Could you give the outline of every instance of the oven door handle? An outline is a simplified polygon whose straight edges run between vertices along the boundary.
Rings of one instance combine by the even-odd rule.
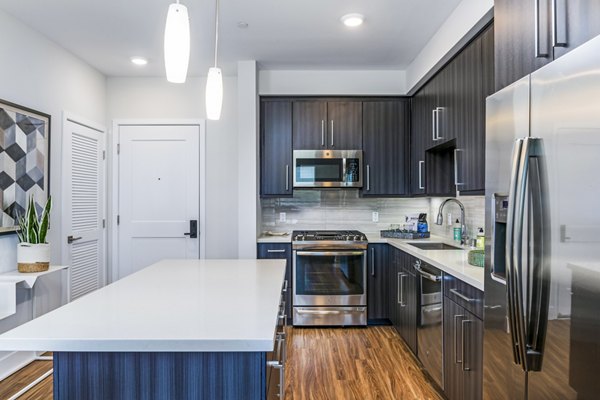
[[[420,267],[416,265],[415,264],[414,268],[421,276],[431,281],[436,282],[440,282],[442,278],[441,276],[438,276],[425,271]]]
[[[297,251],[296,254],[300,256],[307,256],[311,257],[316,256],[360,256],[364,255],[364,251]]]
[[[296,311],[299,314],[303,314],[324,315],[338,315],[344,313],[344,314],[356,312],[364,312],[366,307],[356,307],[356,308],[340,310],[314,310],[302,308],[297,308]]]

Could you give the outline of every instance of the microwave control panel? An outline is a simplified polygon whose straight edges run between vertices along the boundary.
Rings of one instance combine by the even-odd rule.
[[[346,177],[345,181],[348,182],[359,182],[359,159],[355,158],[347,158],[346,161]]]

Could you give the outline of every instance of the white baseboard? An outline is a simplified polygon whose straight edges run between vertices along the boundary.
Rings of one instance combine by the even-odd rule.
[[[36,354],[35,352],[12,352],[7,355],[0,360],[0,382],[6,378],[25,366],[34,361]]]

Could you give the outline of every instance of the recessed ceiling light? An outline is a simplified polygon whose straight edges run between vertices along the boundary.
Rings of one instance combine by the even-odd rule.
[[[241,29],[244,29],[248,28],[249,24],[248,23],[243,21],[239,21],[237,24],[237,27]]]
[[[356,13],[351,13],[343,16],[342,16],[340,20],[348,27],[352,27],[350,28],[361,26],[364,20],[364,16],[360,14]]]
[[[138,66],[144,66],[148,64],[148,60],[146,58],[140,57],[131,57],[130,61],[134,64]]]

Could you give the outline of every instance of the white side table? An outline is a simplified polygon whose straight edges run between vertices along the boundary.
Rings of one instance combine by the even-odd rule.
[[[5,318],[16,313],[16,288],[18,284],[22,284],[22,287],[31,291],[32,319],[37,317],[36,297],[35,290],[37,279],[42,276],[62,272],[62,283],[61,288],[66,288],[66,297],[67,303],[70,302],[71,295],[70,284],[70,268],[67,266],[56,266],[52,265],[47,271],[35,273],[21,273],[16,270],[0,274],[0,296],[5,297],[7,301],[3,301],[0,307],[0,319]],[[52,368],[29,384],[9,399],[16,399],[53,373],[53,368]],[[36,352],[34,360],[53,361],[53,356],[43,356]],[[6,296],[1,296],[3,292]]]

